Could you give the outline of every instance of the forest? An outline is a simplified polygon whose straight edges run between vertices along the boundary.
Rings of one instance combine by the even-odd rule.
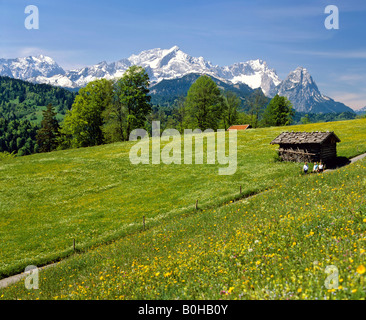
[[[59,119],[62,119],[68,109],[70,110],[77,93],[62,88],[44,84],[36,84],[8,77],[4,77],[0,76],[0,152],[14,153],[20,156],[34,153],[39,151],[39,147],[36,140],[37,130],[39,130],[42,117],[42,111],[45,110],[47,105],[52,104],[57,112]]]
[[[52,104],[60,115],[64,115],[68,109],[70,110],[76,95],[77,94],[66,89],[45,84],[36,84],[12,78],[0,76],[0,113],[1,117],[10,120],[27,118],[34,121],[37,112],[39,112],[40,108],[47,106],[48,104]]]
[[[128,140],[132,129],[141,128],[151,131],[151,121],[160,121],[161,130],[173,128],[181,132],[185,129],[225,129],[235,124],[250,124],[253,128],[262,127],[348,120],[360,117],[353,113],[342,113],[308,114],[296,112],[288,98],[276,96],[272,99],[265,97],[261,90],[250,90],[246,87],[232,90],[226,84],[216,82],[208,76],[191,75],[191,84],[182,81],[183,88],[171,88],[162,82],[160,91],[155,89],[150,91],[149,77],[143,68],[134,66],[129,69],[121,79],[113,80],[95,80],[77,92],[44,84],[35,84],[7,77],[0,77],[0,151],[19,156],[58,149],[81,147]]]

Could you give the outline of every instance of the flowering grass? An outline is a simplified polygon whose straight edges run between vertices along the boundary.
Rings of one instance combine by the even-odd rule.
[[[182,260],[188,258],[188,248],[203,248],[191,252],[195,257],[192,262],[178,263],[182,277],[174,281],[190,282],[194,272],[203,272],[209,277],[223,276],[225,261],[218,263],[214,273],[211,267],[204,272],[211,244],[218,248],[235,231],[234,238],[241,239],[235,230],[240,227],[240,220],[231,221],[229,211],[224,220],[221,216],[222,210],[213,209],[239,196],[239,186],[242,185],[243,196],[275,187],[280,190],[279,183],[288,184],[292,181],[308,181],[299,176],[301,165],[292,163],[273,162],[276,146],[268,145],[279,133],[290,128],[286,127],[250,130],[238,133],[238,170],[233,176],[218,176],[218,165],[142,165],[134,166],[129,162],[128,153],[132,143],[120,143],[90,148],[76,149],[2,160],[0,164],[0,278],[22,271],[28,265],[41,265],[69,256],[73,253],[72,242],[75,238],[77,252],[92,249],[84,259],[82,255],[75,263],[81,268],[91,267],[99,261],[100,244],[113,242],[119,239],[128,245],[122,249],[115,249],[117,254],[135,259],[148,249],[155,254],[168,251],[163,246],[170,242],[171,254],[165,257],[165,264],[171,268],[153,273],[157,281],[171,278],[172,261],[184,261],[171,258],[178,253]],[[348,157],[365,152],[366,120],[356,120],[343,122],[294,126],[290,130],[302,131],[323,130],[335,131],[342,141],[338,147],[338,155]],[[200,290],[209,282],[196,279],[197,293],[179,294],[180,298],[190,297],[199,298],[214,297],[207,292],[216,292],[217,287]],[[134,299],[144,296],[149,285],[147,279],[141,292],[134,287],[121,296]],[[258,216],[269,214],[267,206],[272,202],[262,201],[255,208],[246,210]],[[170,294],[164,291],[151,291],[154,297],[173,297],[177,290],[169,282]],[[110,297],[96,291],[79,297],[91,298]],[[122,284],[118,286],[109,281],[108,287],[115,295],[118,288],[128,288]],[[255,237],[257,229],[251,229],[249,220],[246,225],[248,236]],[[115,260],[114,254],[102,255],[104,263]],[[143,215],[146,219],[148,231],[141,233]],[[339,206],[331,191],[328,195],[334,207]],[[207,225],[211,228],[209,234],[199,234]],[[143,270],[151,270],[160,265],[158,261]],[[194,210],[195,200],[199,199],[199,213]],[[267,222],[263,221],[257,228],[265,230]],[[123,271],[125,264],[115,265],[116,270]],[[49,292],[59,292],[53,282]],[[282,196],[277,196],[273,203],[283,202]],[[160,228],[171,223],[170,232]],[[238,251],[243,242],[239,240],[234,251]],[[99,277],[109,278],[104,271]],[[262,264],[263,258],[252,262],[260,261],[256,268]],[[159,254],[148,258],[155,261]],[[233,285],[220,289],[228,291]],[[191,237],[197,237],[195,241],[189,242]],[[109,270],[108,264],[100,268]],[[229,206],[235,209],[240,203]],[[63,294],[70,299],[74,295]],[[157,242],[155,247],[151,239]]]
[[[366,161],[364,160],[339,170],[288,179],[285,184],[278,182],[275,188],[251,198],[228,204],[216,209],[202,210],[194,214],[186,214],[175,220],[166,219],[159,225],[146,231],[127,236],[108,245],[101,246],[82,254],[76,254],[53,268],[43,271],[40,275],[39,290],[25,290],[23,281],[0,291],[1,299],[364,299],[366,295],[366,245],[366,177]],[[336,287],[326,287],[327,266],[335,266],[339,273]]]

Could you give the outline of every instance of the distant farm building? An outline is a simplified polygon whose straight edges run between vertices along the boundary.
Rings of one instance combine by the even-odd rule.
[[[251,126],[249,125],[234,125],[232,126],[227,129],[228,131],[231,130],[245,130],[249,128],[251,128]]]
[[[337,154],[336,145],[340,140],[335,134],[334,132],[283,132],[270,143],[273,144],[279,144],[278,152],[281,159],[285,161],[304,162],[313,162],[317,161],[328,162],[336,158]]]

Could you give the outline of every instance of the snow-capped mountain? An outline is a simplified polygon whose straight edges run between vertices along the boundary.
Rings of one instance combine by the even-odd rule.
[[[120,78],[131,65],[139,65],[145,68],[153,85],[164,80],[177,79],[189,74],[205,74],[210,75],[222,81],[232,84],[244,84],[253,89],[261,88],[265,96],[272,97],[277,93],[287,96],[292,102],[297,111],[311,112],[329,112],[337,110],[348,111],[348,107],[335,102],[331,99],[322,95],[306,69],[299,68],[289,74],[285,80],[281,81],[274,70],[269,68],[266,62],[258,59],[222,67],[215,65],[201,57],[192,57],[185,53],[176,46],[169,49],[154,49],[143,51],[139,54],[130,56],[129,58],[110,63],[104,61],[95,65],[73,70],[64,70],[50,57],[42,56],[13,59],[0,59],[0,75],[12,77],[37,83],[43,83],[70,88],[81,88],[91,81],[102,78],[111,79]],[[327,105],[322,109],[321,104]]]
[[[154,49],[141,52],[139,55],[133,55],[128,59],[132,65],[139,65],[145,68],[150,75],[152,80],[159,82],[164,79],[169,79],[180,78],[189,73],[206,73],[213,74],[216,67],[209,62],[205,61],[203,57],[192,57],[182,51],[176,46],[175,46],[168,50]]]
[[[297,111],[309,113],[330,112],[344,112],[346,111],[353,112],[353,110],[342,103],[336,102],[332,99],[321,94],[316,84],[306,68],[298,67],[288,75],[286,79],[277,87],[277,93],[281,96],[285,96],[290,100]]]
[[[66,73],[52,58],[41,55],[34,57],[30,56],[28,57],[12,59],[0,59],[0,75],[16,78],[23,80],[27,80],[36,78],[39,76],[43,76],[49,78],[55,75],[62,75]]]
[[[281,82],[274,70],[270,69],[264,61],[260,60],[255,60],[235,64],[231,66],[220,67],[215,65],[201,57],[192,57],[185,53],[176,46],[169,49],[154,49],[143,51],[137,55],[131,55],[129,58],[110,63],[104,61],[94,65],[75,70],[66,71],[56,64],[51,58],[43,56],[12,59],[7,60],[3,59],[0,60],[0,74],[33,82],[44,83],[72,88],[83,87],[89,82],[101,78],[111,79],[121,77],[128,68],[133,65],[139,65],[145,68],[150,78],[153,83],[159,82],[164,79],[173,79],[180,78],[191,73],[209,74],[217,78],[235,83],[243,83],[254,89],[261,87],[264,93],[270,95],[273,89]]]
[[[264,94],[268,96],[273,96],[276,94],[275,89],[281,82],[275,71],[267,66],[267,63],[263,61],[258,59],[259,60],[251,60],[247,62],[237,63],[231,66],[227,66],[219,69],[217,73],[221,77],[234,83],[242,83],[246,84],[253,89],[261,88]]]

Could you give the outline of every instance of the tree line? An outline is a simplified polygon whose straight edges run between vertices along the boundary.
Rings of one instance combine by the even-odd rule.
[[[60,125],[56,117],[57,111],[51,102],[43,112],[43,119],[39,128],[26,121],[0,119],[0,151],[15,152],[19,155],[30,154],[36,152],[47,152],[58,149],[85,147],[121,141],[127,141],[132,130],[141,128],[151,132],[152,121],[160,121],[162,131],[168,128],[174,128],[183,133],[184,129],[227,129],[232,125],[241,124],[249,124],[253,127],[284,126],[292,124],[296,114],[290,101],[285,97],[277,95],[271,100],[264,96],[260,89],[253,92],[246,100],[246,112],[240,110],[243,100],[233,92],[221,90],[213,80],[207,75],[200,76],[190,87],[186,96],[175,99],[172,109],[168,107],[153,106],[150,101],[149,89],[150,81],[144,68],[137,66],[131,66],[119,80],[109,80],[103,79],[92,81],[79,90],[70,109],[66,111],[64,120]],[[306,123],[310,120],[309,115],[302,115],[300,122]]]
[[[35,84],[13,78],[0,76],[0,152],[5,152],[19,155],[26,155],[38,152],[42,150],[37,142],[37,132],[40,128],[38,114],[41,107],[52,104],[59,114],[65,114],[67,110],[71,109],[76,94],[65,89],[44,84]]]
[[[37,131],[37,127],[32,124],[29,120],[17,120],[19,119],[9,120],[4,118],[0,118],[0,152],[6,152],[16,154],[20,156],[27,155],[38,152],[39,150],[36,140]]]
[[[208,76],[204,75],[198,78],[191,86],[188,91],[187,96],[177,99],[171,115],[169,119],[162,119],[162,109],[151,106],[149,92],[149,78],[146,72],[142,67],[132,66],[126,72],[118,81],[102,79],[93,81],[79,91],[71,110],[67,112],[63,123],[60,129],[50,125],[45,130],[45,126],[52,117],[42,125],[43,135],[55,128],[54,143],[47,149],[60,148],[73,148],[100,145],[101,144],[128,140],[132,130],[139,128],[151,131],[151,121],[162,120],[161,131],[167,127],[175,128],[181,132],[185,129],[194,129],[198,128],[202,130],[222,128],[226,129],[233,125],[245,120],[253,120],[253,126],[263,125],[268,126],[290,125],[294,114],[291,103],[284,97],[277,96],[271,100],[264,112],[262,119],[259,122],[259,114],[268,101],[259,92],[252,97],[249,102],[251,113],[242,115],[238,110],[242,100],[232,91],[221,91],[213,80]],[[38,140],[40,146],[44,146],[44,140]]]
[[[284,97],[277,96],[270,101],[260,121],[259,116],[268,101],[259,91],[248,100],[251,111],[247,114],[238,111],[242,101],[234,92],[220,90],[215,82],[208,76],[204,75],[198,78],[190,87],[186,97],[178,98],[174,103],[174,107],[170,116],[164,118],[164,111],[156,106],[152,106],[150,102],[149,87],[150,83],[148,75],[143,67],[131,66],[120,79],[116,80],[101,79],[90,82],[85,87],[80,89],[76,96],[71,109],[67,111],[63,122],[60,126],[56,118],[57,112],[51,103],[43,112],[43,118],[40,128],[32,127],[29,122],[24,122],[23,139],[12,133],[11,142],[7,142],[10,134],[5,132],[6,124],[14,134],[15,121],[10,127],[8,123],[3,123],[4,130],[0,134],[6,137],[0,147],[0,151],[12,152],[16,150],[22,150],[20,154],[27,154],[35,152],[47,152],[52,150],[92,146],[120,141],[127,141],[132,130],[142,128],[151,132],[151,122],[158,120],[162,122],[161,131],[166,127],[175,128],[181,132],[185,129],[194,129],[198,128],[203,131],[209,128],[215,130],[222,128],[226,129],[234,124],[251,122],[254,127],[261,125],[269,126],[290,124],[293,116],[293,110],[290,102]],[[24,130],[33,135],[25,140],[26,135]]]
[[[2,117],[8,120],[23,119],[36,120],[36,114],[40,106],[46,106],[51,103],[59,114],[64,115],[69,108],[70,110],[75,98],[76,93],[62,88],[44,84],[35,84],[17,79],[0,76],[0,113]]]

